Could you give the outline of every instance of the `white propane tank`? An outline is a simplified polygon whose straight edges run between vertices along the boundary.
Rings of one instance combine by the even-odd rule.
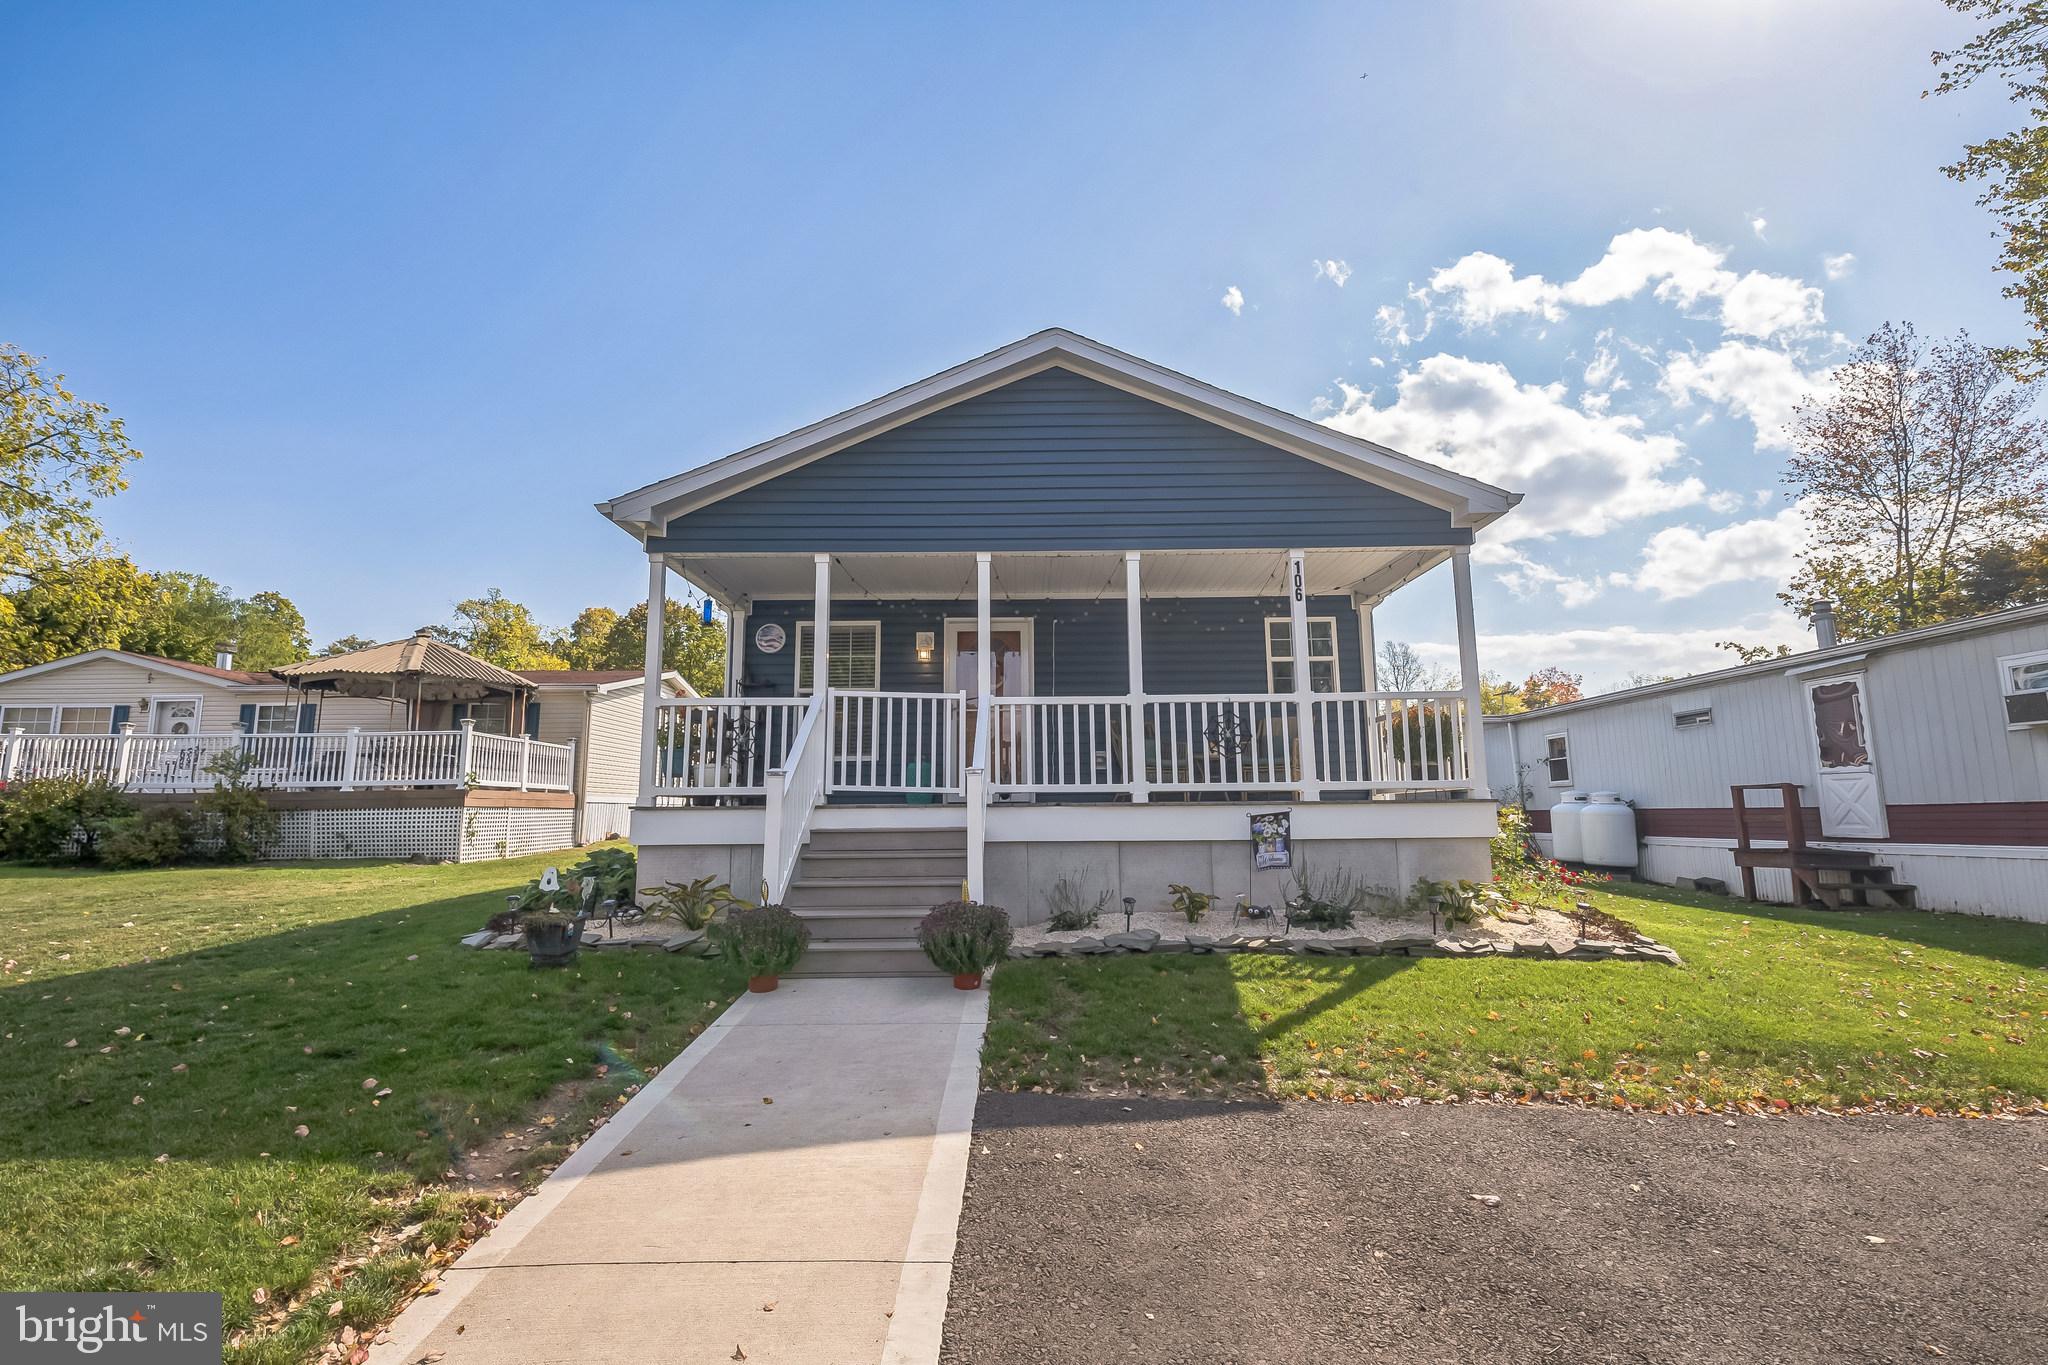
[[[1583,850],[1580,821],[1587,801],[1587,793],[1580,790],[1566,790],[1550,811],[1552,843],[1551,856],[1557,861],[1574,863],[1583,862]]]
[[[1633,868],[1638,860],[1634,812],[1613,792],[1595,792],[1581,814],[1578,827],[1584,863],[1598,867]]]

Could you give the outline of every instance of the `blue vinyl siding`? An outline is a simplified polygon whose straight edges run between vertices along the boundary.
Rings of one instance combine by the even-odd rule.
[[[1359,547],[1470,544],[1471,530],[1452,527],[1447,511],[1067,370],[1053,368],[952,405],[674,519],[647,548],[671,553],[758,552],[1015,551],[1063,549]]]
[[[1267,690],[1264,637],[1265,618],[1286,615],[1286,600],[1279,598],[1158,598],[1143,604],[1146,690],[1152,693],[1262,693]],[[1030,618],[1034,623],[1033,684],[1036,695],[1122,696],[1127,688],[1126,621],[1121,598],[1090,602],[1074,600],[996,602],[991,613],[998,618]],[[879,621],[881,630],[880,681],[884,691],[940,691],[944,681],[944,623],[949,618],[973,618],[974,600],[885,601],[834,599],[832,610],[835,622]],[[811,620],[812,604],[807,601],[756,602],[748,615],[743,677],[747,696],[794,696],[797,623]],[[1311,598],[1309,615],[1335,617],[1340,688],[1357,691],[1362,685],[1357,613],[1346,596]],[[758,626],[772,622],[783,627],[787,644],[776,654],[762,654],[753,642]],[[929,664],[916,660],[915,635],[924,629],[933,632],[938,645]]]

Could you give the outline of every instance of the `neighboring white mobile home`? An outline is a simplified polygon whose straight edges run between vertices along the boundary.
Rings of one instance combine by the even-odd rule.
[[[1865,853],[1911,888],[1910,899],[1924,908],[1992,914],[2048,922],[2048,603],[1826,648],[1484,722],[1490,770],[1501,798],[1527,800],[1539,839],[1548,842],[1551,810],[1567,791],[1613,791],[1636,806],[1641,874],[1654,882],[1703,875],[1739,883],[1733,787],[1791,784],[1798,790],[1798,836],[1820,849]],[[1765,899],[1794,900],[1793,877],[1775,868],[1757,872],[1758,892]]]

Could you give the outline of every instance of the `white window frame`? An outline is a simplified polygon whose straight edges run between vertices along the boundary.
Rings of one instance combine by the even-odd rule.
[[[2044,689],[2019,689],[2014,687],[2015,675],[2020,669],[2038,665],[2048,665],[2048,650],[2043,650],[2002,657],[1998,659],[2001,695],[2007,697],[2021,695]]]
[[[24,733],[48,735],[57,733],[58,709],[54,704],[10,704],[0,707],[0,733],[10,733],[17,728],[23,729]],[[38,731],[29,729],[15,720],[8,719],[8,712],[44,712],[44,728]]]
[[[828,625],[830,630],[865,631],[872,633],[874,642],[875,678],[872,686],[852,686],[840,690],[870,692],[880,691],[882,660],[882,633],[880,620],[846,620],[832,619]],[[807,654],[807,644],[811,636],[813,623],[809,621],[797,621],[795,630],[794,685],[794,696],[812,696],[813,685],[807,685],[802,678],[802,666]]]
[[[1339,641],[1336,616],[1312,616],[1307,618],[1311,693],[1315,693],[1314,678],[1316,664],[1330,664],[1331,687],[1328,693],[1316,693],[1322,696],[1342,691]],[[1266,662],[1267,692],[1271,695],[1282,695],[1276,681],[1276,663],[1292,663],[1291,616],[1266,617],[1263,625]],[[1326,657],[1315,653],[1314,632],[1319,623],[1329,625],[1330,651]],[[1276,624],[1287,625],[1285,653],[1276,654],[1273,628]]]
[[[113,719],[116,708],[113,704],[96,704],[66,705],[57,708],[51,733],[80,735],[84,734],[103,735],[114,733]],[[72,715],[81,712],[105,713],[105,721],[94,729],[82,731],[64,729],[65,725]]]
[[[1548,784],[1552,789],[1572,786],[1572,759],[1570,751],[1568,731],[1547,732],[1543,737],[1544,745],[1544,763]],[[1566,775],[1562,780],[1556,778],[1554,764],[1560,756],[1565,765]],[[1563,741],[1563,753],[1554,757],[1550,750],[1551,740]]]
[[[297,733],[297,704],[289,702],[280,703],[254,703],[250,733],[258,735],[271,734]],[[262,723],[263,716],[266,711],[284,711],[288,724],[285,730],[264,729]]]
[[[508,700],[482,700],[466,704],[468,709],[464,713],[465,717],[476,723],[472,727],[474,733],[507,736],[511,736],[512,712],[512,703]],[[502,711],[504,729],[488,729],[479,721],[478,710],[489,707],[493,712]]]

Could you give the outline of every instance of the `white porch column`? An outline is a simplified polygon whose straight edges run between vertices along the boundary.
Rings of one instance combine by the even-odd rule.
[[[1460,546],[1453,551],[1452,564],[1464,710],[1463,722],[1459,730],[1466,747],[1469,780],[1472,791],[1482,797],[1490,794],[1484,749],[1481,713],[1480,675],[1476,649],[1476,635],[1469,547]]]
[[[666,564],[661,554],[650,554],[644,656],[644,684],[641,747],[639,805],[653,806],[658,783],[656,763],[665,627]]]
[[[749,598],[738,598],[727,610],[728,646],[727,650],[725,695],[729,697],[742,696],[741,682],[743,678]]]
[[[1361,690],[1368,692],[1378,692],[1377,665],[1377,645],[1374,618],[1374,604],[1368,600],[1355,598],[1354,602],[1359,618],[1361,661]]]
[[[829,554],[816,554],[814,558],[815,581],[814,586],[814,609],[812,627],[813,695],[823,695],[829,689],[829,668],[831,612],[831,558]]]
[[[991,598],[992,554],[979,551],[976,555],[976,672],[974,696],[977,705],[991,694],[993,683],[992,619]]]
[[[1149,802],[1144,735],[1144,680],[1141,577],[1141,554],[1133,551],[1125,553],[1128,678],[1128,702],[1126,715],[1125,776],[1134,803]]]
[[[1316,763],[1315,733],[1306,593],[1305,550],[1295,549],[1288,552],[1289,568],[1290,651],[1293,661],[1293,687],[1301,797],[1305,801],[1320,800],[1320,784]]]

